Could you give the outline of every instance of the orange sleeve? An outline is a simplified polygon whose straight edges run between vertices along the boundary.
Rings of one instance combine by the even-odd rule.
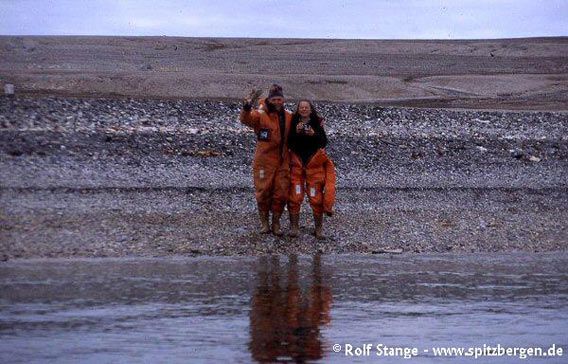
[[[260,114],[257,110],[253,110],[249,111],[241,110],[240,117],[240,122],[243,124],[253,128],[256,130],[259,126],[260,120]]]
[[[325,176],[324,197],[324,203],[323,209],[324,207],[324,212],[332,212],[336,197],[336,173],[334,163],[328,158],[325,164],[325,170],[326,178]]]

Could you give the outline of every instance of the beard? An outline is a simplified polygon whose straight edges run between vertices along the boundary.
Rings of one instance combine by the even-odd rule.
[[[282,110],[283,109],[283,105],[276,105],[267,100],[266,101],[267,108],[269,112],[278,112]]]

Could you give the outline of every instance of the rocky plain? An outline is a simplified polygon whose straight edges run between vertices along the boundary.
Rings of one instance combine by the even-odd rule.
[[[196,255],[252,255],[274,253],[324,253],[566,251],[568,240],[568,38],[473,41],[379,41],[83,37],[0,37],[0,82],[15,85],[16,95],[0,97],[0,258]],[[293,111],[297,98],[311,97],[324,117],[329,143],[327,150],[336,165],[338,180],[336,214],[324,221],[325,240],[314,240],[309,207],[303,206],[300,237],[294,238],[259,234],[250,168],[256,140],[252,131],[239,123],[240,98],[253,87],[265,88],[274,81],[282,84],[289,101],[287,108]]]

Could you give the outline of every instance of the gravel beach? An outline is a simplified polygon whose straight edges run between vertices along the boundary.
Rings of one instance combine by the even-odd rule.
[[[2,224],[0,230],[0,258],[126,256],[199,255],[253,255],[271,253],[349,253],[381,253],[386,251],[423,252],[565,251],[568,243],[568,118],[565,112],[486,111],[389,107],[373,103],[317,102],[317,106],[325,118],[329,142],[328,153],[336,164],[338,176],[337,214],[324,222],[325,241],[316,241],[310,234],[312,225],[307,204],[303,206],[300,238],[278,237],[256,234],[257,220],[252,186],[251,165],[255,142],[254,133],[238,122],[239,102],[225,101],[33,96],[0,97],[0,204]],[[287,217],[282,224],[287,230]]]
[[[17,258],[190,255],[254,255],[272,253],[324,253],[566,251],[568,240],[568,37],[480,40],[379,40],[49,36],[0,36],[0,87],[13,83],[16,95],[0,97],[0,261]],[[291,109],[300,97],[314,100],[325,119],[329,141],[328,152],[338,168],[337,214],[323,223],[327,239],[317,242],[311,235],[312,224],[309,206],[303,205],[300,238],[259,235],[251,172],[255,138],[252,132],[238,122],[241,98],[253,87],[265,90],[273,81],[283,85]],[[282,226],[288,229],[287,215]]]

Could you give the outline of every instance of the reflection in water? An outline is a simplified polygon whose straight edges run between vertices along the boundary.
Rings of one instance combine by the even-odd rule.
[[[297,256],[289,257],[288,263],[282,267],[278,257],[259,257],[258,272],[258,282],[252,297],[250,320],[251,340],[249,346],[253,358],[260,362],[281,360],[301,362],[308,360],[314,360],[323,358],[324,350],[319,326],[330,323],[330,309],[332,298],[331,291],[328,285],[323,282],[321,271],[321,256],[316,254],[313,258],[311,278],[306,280],[309,286],[307,290],[303,291],[299,283],[298,260]],[[283,277],[287,273],[287,279],[283,283]]]
[[[235,363],[287,361],[292,362],[320,362],[373,361],[368,358],[349,358],[332,350],[334,344],[369,343],[425,349],[433,347],[499,345],[511,347],[562,347],[565,354],[560,358],[531,358],[530,364],[566,362],[568,311],[568,254],[564,252],[542,254],[511,253],[503,254],[455,254],[380,256],[264,257],[216,257],[137,259],[106,259],[11,261],[0,264],[0,363],[86,362],[91,363],[137,362],[160,363]],[[411,363],[466,362],[457,358],[434,358],[432,353],[422,353]],[[518,363],[519,357],[501,358],[479,362]]]

